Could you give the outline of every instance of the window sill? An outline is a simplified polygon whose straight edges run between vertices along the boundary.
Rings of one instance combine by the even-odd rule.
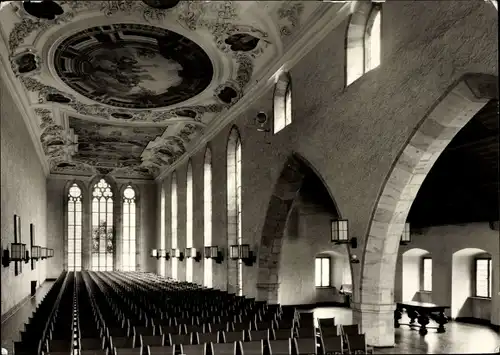
[[[432,291],[426,290],[421,290],[418,292],[423,293],[428,293],[428,294],[432,293]]]
[[[486,300],[490,300],[491,302],[491,297],[474,296],[471,296],[468,298],[475,299]]]

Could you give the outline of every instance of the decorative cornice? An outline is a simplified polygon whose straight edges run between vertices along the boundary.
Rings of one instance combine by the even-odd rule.
[[[155,181],[159,182],[170,173],[187,162],[191,156],[201,149],[204,149],[207,143],[217,135],[221,130],[252,105],[275,84],[276,75],[279,75],[283,71],[287,71],[295,65],[322,40],[348,17],[351,11],[351,3],[345,3],[321,4],[308,22],[309,26],[303,29],[297,39],[286,53],[258,79],[256,84],[245,93],[245,97],[220,116],[214,124],[209,126],[200,140],[194,145],[181,157],[175,162],[159,174]],[[325,11],[323,4],[331,7]]]
[[[89,181],[94,178],[94,176],[88,175],[63,174],[54,174],[52,173],[47,176],[47,179],[54,180],[75,180]],[[145,184],[147,185],[152,184],[156,184],[155,180],[151,179],[141,179],[130,177],[117,177],[113,176],[112,178],[118,183],[125,184],[130,182],[136,184]]]
[[[36,129],[37,124],[27,111],[28,104],[24,105],[22,101],[24,98],[26,101],[26,94],[11,80],[15,79],[7,73],[7,68],[10,68],[10,64],[5,62],[2,56],[0,56],[0,76],[11,96],[21,115],[26,126],[45,175],[46,177],[49,173],[49,165],[47,161]],[[8,50],[3,40],[0,40],[0,52],[7,53]]]

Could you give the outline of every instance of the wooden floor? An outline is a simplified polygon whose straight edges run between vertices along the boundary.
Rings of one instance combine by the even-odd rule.
[[[375,349],[375,354],[439,354],[462,353],[495,353],[500,345],[500,335],[488,327],[479,325],[471,325],[462,323],[452,322],[446,325],[446,333],[438,334],[432,329],[425,337],[419,336],[418,331],[412,330],[405,326],[396,330],[396,344],[395,348]],[[24,329],[24,324],[52,285],[52,281],[46,281],[37,291],[36,295],[29,300],[15,313],[1,325],[1,337],[2,347],[8,350],[9,354],[13,354],[13,341],[19,341],[19,332]],[[335,317],[338,324],[352,324],[352,313],[350,309],[337,307],[322,307],[311,310],[317,318]],[[400,323],[408,323],[409,319],[403,317]]]
[[[20,341],[20,331],[24,330],[24,324],[32,314],[45,295],[50,289],[54,282],[55,281],[45,281],[38,289],[35,295],[28,300],[10,317],[1,323],[1,347],[8,350],[8,354],[13,354],[13,341]]]
[[[451,322],[445,325],[446,333],[441,334],[437,334],[435,329],[429,329],[429,333],[424,337],[419,335],[418,330],[412,330],[406,326],[402,326],[396,330],[395,339],[397,345],[393,348],[375,349],[374,354],[430,354],[473,353],[477,354],[486,353],[494,353],[499,352],[500,340],[500,334],[485,326],[468,324],[456,322]],[[320,318],[335,317],[337,324],[352,324],[352,312],[349,308],[329,307],[321,307],[312,310],[316,318]],[[401,323],[409,323],[409,319],[404,314]]]

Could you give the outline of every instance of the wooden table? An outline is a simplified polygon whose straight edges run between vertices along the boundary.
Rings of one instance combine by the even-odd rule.
[[[402,325],[407,325],[411,327],[419,327],[419,334],[424,336],[428,333],[427,329],[436,329],[435,327],[427,327],[431,319],[435,321],[440,325],[437,327],[437,333],[445,333],[444,323],[445,325],[448,321],[448,320],[444,313],[446,309],[451,307],[447,306],[442,306],[432,303],[409,301],[405,302],[397,303],[397,307],[394,313],[395,319],[394,324],[395,328],[399,328]],[[402,317],[403,310],[405,310],[410,319],[410,324],[400,324],[399,321]],[[415,320],[417,320],[419,324],[415,324]]]

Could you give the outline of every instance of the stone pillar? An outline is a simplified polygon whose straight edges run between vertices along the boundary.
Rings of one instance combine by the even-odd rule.
[[[353,314],[353,324],[360,324],[361,332],[366,335],[366,341],[368,345],[378,347],[393,347],[395,343],[394,316],[395,304],[368,304],[352,303],[351,306]]]

